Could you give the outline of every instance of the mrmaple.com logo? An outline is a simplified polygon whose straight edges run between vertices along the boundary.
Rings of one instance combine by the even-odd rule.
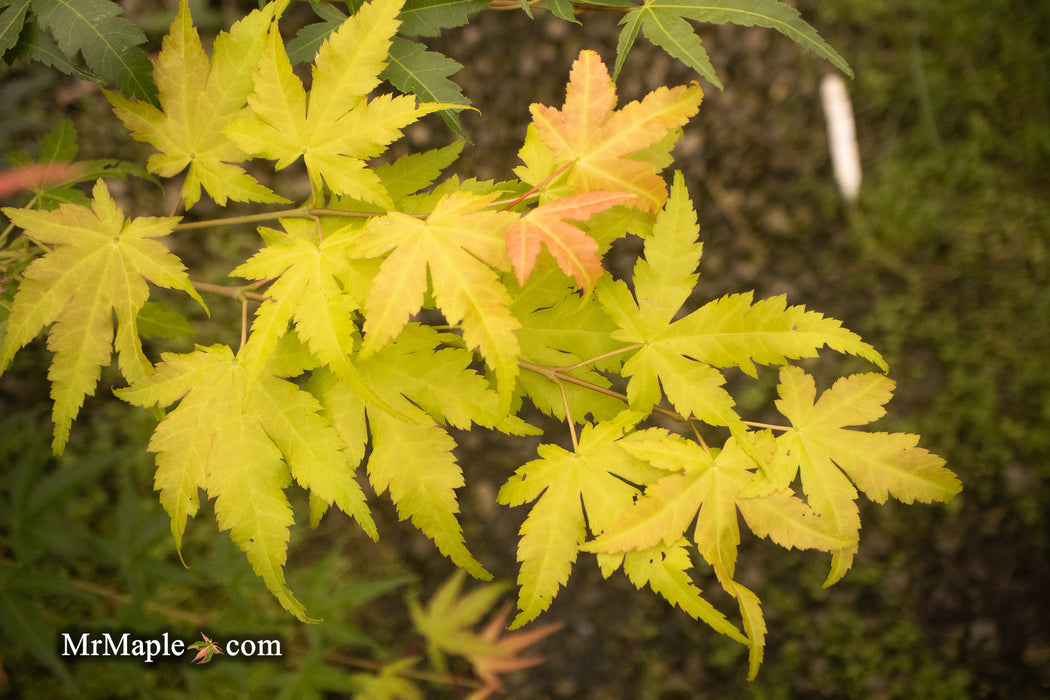
[[[188,649],[196,652],[192,662],[200,664],[210,662],[215,654],[233,657],[282,657],[281,643],[277,640],[232,640],[225,642],[225,650],[216,642],[202,633],[202,640],[188,645],[183,639],[172,639],[168,632],[154,638],[138,638],[127,632],[117,634],[106,632],[95,634],[84,632],[80,633],[62,633],[60,639],[60,655],[66,657],[86,658],[107,657],[139,658],[147,664],[159,659],[169,659],[183,656]]]

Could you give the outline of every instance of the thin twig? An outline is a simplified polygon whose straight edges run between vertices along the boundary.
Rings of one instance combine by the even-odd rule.
[[[369,218],[380,215],[374,212],[366,212],[325,208],[316,208],[308,206],[302,206],[291,209],[240,216],[204,220],[182,223],[175,226],[174,230],[179,231],[230,225],[246,224],[270,221],[282,218],[308,218],[315,219],[321,216],[337,216],[349,218]]]
[[[238,352],[245,345],[247,337],[248,321],[248,299],[242,296],[241,323],[240,343],[238,348]]]
[[[569,427],[571,440],[574,453],[578,451],[578,440],[575,428],[575,424],[564,387],[564,383],[559,381],[557,384],[562,398],[563,404],[565,410],[567,423]]]
[[[273,212],[268,212],[241,216],[202,220],[177,224],[173,230],[180,231],[224,225],[232,225],[261,222],[290,217],[301,217],[308,214],[311,210],[306,207],[298,207],[293,209]]]
[[[572,365],[558,367],[558,371],[567,372],[588,365],[607,358],[633,351],[642,347],[641,343],[636,343],[622,348],[604,353],[587,359]]]
[[[521,368],[540,374],[555,383],[564,382],[574,384],[598,393],[629,403],[628,397],[624,394],[565,373],[564,368],[543,366],[526,360],[519,359],[518,363]],[[657,406],[653,408],[653,412],[663,415],[678,422],[688,423],[689,419],[672,410]]]
[[[220,285],[203,282],[191,282],[194,288],[200,291],[215,293],[230,297],[238,300],[245,299],[250,299],[256,301],[263,301],[268,298],[265,295],[251,290],[261,284],[257,282],[249,285],[233,286]]]
[[[541,188],[557,177],[570,167],[574,163],[570,162],[564,164],[553,172],[546,178],[538,184],[532,187],[526,192],[516,198],[510,200],[500,211],[507,211],[534,194]],[[494,205],[501,205],[505,200],[494,202]]]
[[[782,431],[787,431],[792,429],[791,427],[765,423],[752,421],[743,420],[742,422],[746,425],[753,427]]]

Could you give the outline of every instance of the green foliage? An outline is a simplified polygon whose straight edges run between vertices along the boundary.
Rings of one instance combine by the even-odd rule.
[[[353,691],[356,697],[430,697],[435,689],[449,685],[499,689],[501,674],[539,664],[543,658],[522,652],[559,625],[548,625],[524,634],[500,635],[509,604],[498,605],[506,586],[492,585],[464,592],[461,577],[452,578],[422,607],[412,578],[368,563],[368,555],[357,556],[343,523],[330,523],[298,548],[315,561],[293,573],[297,588],[326,619],[325,625],[304,626],[266,605],[270,594],[254,581],[247,561],[236,553],[230,541],[211,537],[202,529],[187,533],[193,541],[193,569],[185,570],[171,552],[168,520],[149,495],[150,465],[138,448],[117,448],[96,436],[91,456],[50,456],[47,430],[38,416],[17,412],[1,420],[0,456],[9,467],[0,483],[0,543],[5,551],[0,577],[0,636],[4,641],[5,693],[27,698],[82,696],[177,698],[252,694],[265,686],[281,697],[320,697],[325,692]],[[61,655],[61,633],[70,631],[69,620],[79,620],[81,629],[106,631],[127,630],[136,636],[155,637],[158,628],[187,643],[187,651],[174,662],[142,664],[104,657],[70,665]],[[282,644],[282,656],[265,660],[230,657],[226,641],[239,638],[276,639]],[[421,619],[392,620],[375,605],[404,590],[408,609],[423,612]],[[471,616],[457,616],[454,640],[426,621],[448,610],[468,610]],[[118,442],[143,438],[147,425],[121,427],[110,437]],[[442,657],[433,663],[409,653],[421,643],[435,644]],[[101,501],[93,484],[115,479],[114,494]],[[477,671],[468,678],[460,672],[461,658]]]
[[[641,5],[631,8],[621,21],[622,27],[617,49],[617,60],[614,75],[618,75],[625,57],[641,31],[646,38],[720,88],[721,84],[699,37],[693,32],[687,20],[718,24],[731,23],[744,26],[758,26],[775,29],[829,61],[849,76],[853,74],[846,61],[816,33],[814,29],[803,21],[795,9],[778,0],[678,0],[671,2],[656,0],[645,0]]]
[[[482,426],[510,436],[540,432],[522,419],[530,404],[565,421],[571,449],[548,441],[502,485],[499,503],[532,507],[521,530],[517,628],[547,611],[582,552],[594,555],[604,577],[618,570],[750,650],[752,678],[763,660],[766,626],[759,597],[737,579],[738,511],[753,534],[784,547],[830,552],[829,586],[849,570],[859,541],[859,492],[873,501],[949,501],[962,487],[940,458],[917,446],[918,435],[852,430],[880,418],[894,384],[880,372],[844,376],[817,399],[814,379],[793,362],[817,357],[824,347],[888,369],[880,353],[838,322],[777,297],[754,302],[751,293],[727,295],[689,311],[701,257],[696,214],[681,173],[665,181],[671,150],[703,99],[700,85],[662,87],[619,108],[610,72],[594,51],[583,50],[572,67],[562,108],[534,104],[516,181],[440,179],[461,145],[374,164],[411,123],[439,111],[453,124],[459,93],[445,84],[455,65],[397,35],[428,36],[466,21],[477,2],[350,2],[348,18],[329,6],[290,44],[280,31],[287,0],[254,11],[218,37],[209,57],[184,0],[153,64],[157,103],[106,92],[116,114],[135,138],[155,148],[146,170],[163,179],[186,172],[179,197],[188,217],[205,192],[220,208],[234,202],[288,203],[240,164],[254,157],[283,170],[302,160],[310,192],[297,207],[202,222],[175,217],[126,217],[100,178],[89,202],[67,201],[53,210],[7,207],[3,211],[38,249],[21,274],[0,349],[0,369],[48,325],[56,455],[66,447],[72,423],[116,348],[124,402],[156,411],[159,419],[147,449],[157,455],[154,483],[181,556],[188,521],[201,510],[200,489],[214,502],[215,517],[283,608],[301,621],[314,621],[285,578],[296,502],[307,501],[314,528],[334,505],[374,540],[379,536],[359,476],[460,568],[483,580],[493,577],[465,544],[456,491],[465,485],[451,430]],[[499,688],[498,673],[529,665],[514,654],[547,631],[498,637],[505,611],[480,634],[471,632],[499,591],[489,586],[460,599],[457,578],[426,609],[412,607],[436,668],[450,651],[468,657],[485,690]],[[626,12],[619,63],[640,28],[665,49],[670,38],[653,33],[668,20],[679,38],[685,19],[772,26],[845,66],[794,12],[777,1],[709,6],[608,3]],[[258,227],[262,245],[228,274],[251,282],[235,287],[191,280],[180,260],[154,239],[201,227],[276,221],[279,228]],[[184,292],[204,306],[198,291],[224,293],[242,305],[244,320],[215,343],[149,360],[140,337],[186,334],[185,319],[152,295],[147,283]],[[757,378],[757,366],[780,366],[778,409],[789,425],[762,424],[742,415],[726,386],[727,372]],[[706,600],[692,580],[695,550],[739,607],[739,628]],[[632,234],[645,240],[631,280],[615,279],[600,263],[612,243]],[[40,156],[44,164],[66,163],[76,154],[71,135],[60,130]],[[688,64],[706,74],[698,41],[686,40]],[[293,70],[293,59],[311,55],[309,90]],[[373,692],[396,692],[397,678],[379,676]],[[410,94],[377,94],[383,77]],[[672,420],[676,431],[654,424],[656,416]],[[569,5],[555,3],[555,13],[570,19]],[[202,654],[218,653],[206,637]]]
[[[76,55],[80,53],[88,69],[87,76],[104,83],[113,81],[124,94],[148,101],[155,99],[156,88],[150,76],[151,65],[146,53],[138,46],[146,41],[146,35],[132,21],[120,16],[124,10],[113,0],[4,0],[0,5],[0,58],[8,62],[15,60],[36,60],[68,73],[76,72]]]

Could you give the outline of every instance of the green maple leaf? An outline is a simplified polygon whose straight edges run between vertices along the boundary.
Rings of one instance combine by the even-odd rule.
[[[373,539],[378,536],[338,430],[321,414],[322,406],[312,395],[268,371],[253,378],[227,346],[213,346],[185,354],[164,353],[155,373],[115,393],[133,405],[165,407],[179,402],[159,424],[148,446],[157,456],[156,488],[160,491],[160,500],[171,519],[172,533],[179,548],[187,519],[199,509],[198,489],[202,488],[215,499],[215,511],[220,530],[230,530],[231,537],[246,554],[252,566],[284,608],[303,621],[309,621],[305,609],[286,586],[283,569],[293,514],[284,491],[293,479],[310,492],[312,501],[335,505],[354,518]]]
[[[442,54],[428,50],[420,43],[395,36],[390,49],[389,64],[381,75],[400,91],[416,95],[421,101],[456,105],[460,109],[470,105],[470,101],[463,95],[462,88],[448,77],[462,69],[462,64]],[[460,136],[464,133],[456,112],[446,108],[439,112],[447,124]]]
[[[429,285],[437,306],[450,324],[461,324],[464,340],[469,348],[477,348],[496,374],[504,411],[508,406],[518,372],[517,357],[519,346],[514,331],[520,325],[509,309],[511,299],[499,276],[499,271],[509,271],[510,264],[505,245],[505,232],[518,215],[485,209],[499,193],[480,196],[461,191],[440,198],[430,215],[423,220],[396,211],[371,219],[364,234],[349,246],[349,254],[360,257],[386,256],[371,286],[365,304],[364,341],[360,352],[365,358],[381,348],[401,331],[411,316],[422,308]]]
[[[130,175],[153,179],[145,170],[136,164],[110,159],[97,159],[74,162],[79,149],[77,132],[71,119],[65,118],[60,120],[42,140],[38,157],[35,162],[24,152],[8,152],[6,158],[12,169],[0,174],[0,190],[7,194],[18,189],[30,189],[34,197],[26,208],[43,209],[52,209],[63,203],[81,204],[90,207],[90,199],[74,185],[84,182],[94,182],[100,178],[125,178]]]
[[[502,487],[497,499],[500,504],[515,506],[536,501],[522,526],[517,557],[522,564],[518,579],[520,612],[511,625],[512,629],[526,624],[548,608],[561,586],[565,584],[586,537],[588,525],[595,532],[602,531],[616,521],[622,510],[631,504],[638,490],[630,484],[644,484],[652,480],[653,470],[624,451],[616,441],[643,416],[630,412],[624,412],[614,420],[584,427],[576,452],[569,452],[555,445],[540,445],[539,458],[520,467]]]
[[[637,197],[631,204],[645,211],[657,212],[666,198],[666,185],[657,172],[667,165],[666,155],[675,141],[674,132],[697,112],[703,93],[698,85],[659,89],[616,110],[616,92],[607,69],[596,52],[586,50],[581,52],[572,69],[562,110],[538,104],[530,105],[533,122],[520,156],[526,164],[515,171],[524,182],[538,187],[560,168],[568,167],[567,175],[560,176],[554,183],[565,183],[568,193],[545,187],[551,198],[598,191],[631,193]]]
[[[395,202],[403,202],[411,195],[433,184],[443,170],[455,162],[462,150],[465,142],[457,141],[447,146],[418,153],[410,153],[402,156],[393,162],[380,165],[374,169]]]
[[[875,502],[883,504],[890,495],[903,502],[946,502],[962,490],[957,476],[944,467],[944,460],[917,445],[919,436],[906,433],[875,433],[849,429],[879,419],[884,413],[883,406],[893,394],[894,382],[883,375],[872,373],[853,375],[840,379],[817,400],[814,380],[798,367],[781,368],[778,407],[794,426],[778,438],[780,447],[769,478],[775,487],[791,482],[798,472],[810,505],[841,536],[856,541],[860,520],[856,503],[858,489]],[[856,546],[834,551],[827,586],[839,580],[851,566]]]
[[[254,11],[217,37],[211,60],[205,53],[191,17],[187,0],[183,0],[154,65],[160,108],[144,102],[132,102],[116,94],[106,93],[117,115],[136,139],[151,144],[161,152],[150,156],[147,165],[149,171],[170,178],[188,167],[182,193],[186,206],[191,207],[198,201],[202,187],[218,204],[224,206],[229,198],[238,201],[281,202],[287,201],[260,184],[236,164],[248,157],[223,131],[233,117],[240,112],[252,87],[251,71],[263,53],[268,28],[288,1],[272,3],[262,10]]]
[[[153,100],[157,91],[149,78],[149,60],[139,45],[145,42],[146,36],[135,24],[121,16],[123,10],[117,3],[110,0],[33,0],[28,3],[40,25],[53,35],[62,54],[68,59],[73,59],[79,50],[88,68],[104,80],[113,80],[122,92],[146,100]],[[9,18],[21,29],[23,15]],[[10,43],[14,27],[3,32],[8,36],[2,43]]]
[[[48,348],[55,353],[49,374],[52,383],[53,415],[55,426],[54,449],[57,454],[64,449],[71,425],[86,395],[93,393],[103,367],[108,365],[115,347],[121,372],[130,383],[147,375],[153,368],[143,353],[136,318],[149,296],[147,281],[165,288],[181,289],[205,306],[190,282],[180,261],[155,239],[167,236],[178,222],[177,218],[143,217],[127,220],[117,207],[102,179],[94,187],[91,207],[65,203],[52,211],[5,208],[4,213],[32,239],[51,248],[27,267],[14,301],[0,352],[0,370],[7,368],[14,354],[49,324],[54,324],[48,334]],[[113,323],[114,315],[117,322],[115,337]]]
[[[414,97],[382,95],[370,100],[366,97],[380,83],[379,75],[385,66],[391,40],[398,27],[397,15],[402,2],[368,2],[326,38],[317,54],[309,97],[293,71],[282,38],[274,26],[254,72],[254,90],[248,97],[248,108],[224,130],[246,153],[276,161],[276,169],[283,169],[302,157],[316,193],[326,184],[332,192],[388,207],[394,206],[376,174],[367,168],[365,161],[381,153],[387,144],[401,136],[401,129],[427,113],[451,106],[432,103],[417,109]]]
[[[0,12],[0,56],[4,56],[6,52],[17,44],[25,23],[31,0],[21,0],[21,3],[5,2],[3,8]]]
[[[621,20],[623,27],[619,38],[614,76],[618,74],[625,58],[641,30],[653,44],[661,47],[670,55],[695,70],[717,87],[722,87],[700,39],[686,20],[691,20],[718,24],[731,23],[744,26],[760,26],[776,30],[829,61],[846,74],[852,76],[852,72],[845,60],[817,34],[813,28],[802,20],[797,10],[778,0],[646,0],[642,4],[627,12]]]
[[[487,0],[407,0],[399,17],[402,22],[401,33],[410,36],[422,36],[431,37],[440,35],[442,29],[459,27],[467,23],[471,15],[487,7]]]

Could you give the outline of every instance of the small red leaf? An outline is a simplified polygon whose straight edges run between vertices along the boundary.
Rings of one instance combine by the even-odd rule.
[[[520,284],[524,284],[531,274],[539,254],[541,243],[547,247],[562,270],[573,276],[580,287],[589,292],[603,271],[598,253],[598,244],[594,239],[567,221],[585,221],[595,214],[635,198],[630,193],[597,191],[568,197],[538,206],[509,228],[506,239],[507,249]]]

